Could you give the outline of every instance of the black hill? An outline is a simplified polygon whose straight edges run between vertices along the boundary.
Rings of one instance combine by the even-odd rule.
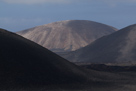
[[[55,54],[48,50],[35,43],[24,38],[20,36],[2,29],[0,29],[0,89],[4,88],[8,88],[24,86],[37,86],[49,84],[56,84],[75,83],[82,82],[86,81],[86,73],[81,69],[77,66],[69,62]]]

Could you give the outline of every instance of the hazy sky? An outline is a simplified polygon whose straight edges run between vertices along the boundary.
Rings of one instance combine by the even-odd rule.
[[[98,22],[110,25],[119,29],[127,26],[136,23],[136,0],[0,0],[0,28],[3,28],[13,32],[22,30],[34,27],[40,25],[47,24],[53,22],[65,20],[89,20]]]

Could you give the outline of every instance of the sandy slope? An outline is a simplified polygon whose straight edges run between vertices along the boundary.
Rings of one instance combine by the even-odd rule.
[[[73,51],[85,46],[89,44],[95,40],[101,37],[112,33],[118,30],[110,26],[103,24],[91,21],[83,20],[66,20],[64,21],[54,22],[52,23],[39,26],[29,29],[18,32],[16,33],[18,34],[37,43],[47,48],[52,51],[56,52]]]

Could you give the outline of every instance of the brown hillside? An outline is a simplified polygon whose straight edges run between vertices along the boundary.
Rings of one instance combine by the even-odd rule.
[[[129,64],[136,64],[136,56],[135,58],[136,52],[136,25],[131,25],[112,34],[101,38],[95,41],[89,45],[76,51],[68,53],[69,54],[63,55],[62,55],[63,57],[68,59],[73,62],[83,62],[100,63],[112,63]]]
[[[85,46],[86,46],[95,40],[105,35],[111,34],[112,33],[118,30],[110,26],[95,22],[91,21],[83,20],[67,20],[65,21],[61,21],[48,24],[40,26],[39,26],[29,29],[18,32],[16,33],[18,34],[37,43],[47,48],[52,51],[56,52],[73,51]]]

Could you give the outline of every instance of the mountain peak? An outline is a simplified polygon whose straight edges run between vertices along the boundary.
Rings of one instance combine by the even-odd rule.
[[[85,20],[64,20],[66,21],[61,21],[55,22],[48,24],[47,24],[33,28],[18,32],[16,33],[35,42],[51,50],[52,51],[56,52],[73,51],[85,46],[89,44],[95,40],[105,35],[111,34],[112,33],[118,30],[110,26],[103,24],[91,21]]]

